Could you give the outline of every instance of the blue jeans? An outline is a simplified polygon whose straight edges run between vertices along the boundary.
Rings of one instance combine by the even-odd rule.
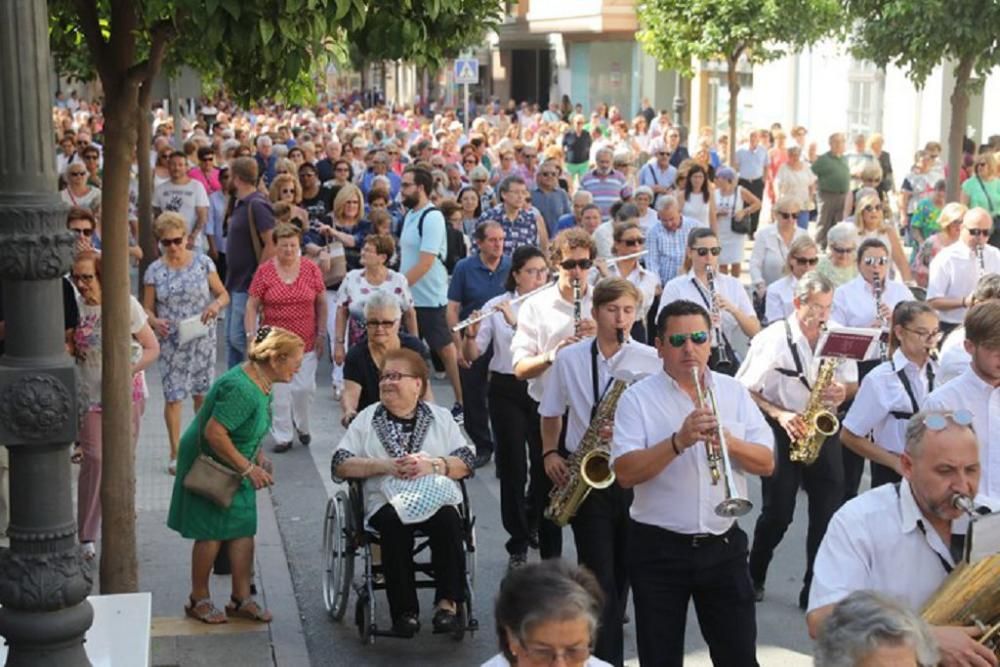
[[[230,296],[231,300],[225,322],[226,330],[227,366],[231,368],[245,361],[247,340],[244,325],[244,317],[249,294],[245,292],[232,292]]]

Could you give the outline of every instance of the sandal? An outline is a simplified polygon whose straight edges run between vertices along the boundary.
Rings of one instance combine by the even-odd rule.
[[[74,445],[74,450],[71,456],[71,463],[76,464],[81,464],[84,457],[81,445]]]
[[[262,607],[251,597],[241,600],[231,595],[231,602],[225,606],[225,612],[227,616],[235,618],[242,618],[259,622],[270,623],[273,617],[271,613]]]
[[[227,622],[227,617],[223,612],[217,609],[210,598],[206,598],[196,601],[193,597],[189,597],[190,604],[185,606],[185,615],[191,618],[207,624],[221,624]]]

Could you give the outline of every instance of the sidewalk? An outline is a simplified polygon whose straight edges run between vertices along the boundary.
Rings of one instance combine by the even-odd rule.
[[[163,417],[163,397],[156,365],[147,372],[150,394],[142,424],[136,459],[137,492],[136,499],[140,591],[152,592],[152,615],[151,664],[155,667],[217,667],[221,665],[238,665],[242,667],[306,667],[310,664],[301,622],[282,541],[269,491],[258,493],[258,525],[255,566],[258,600],[275,615],[271,625],[232,620],[227,624],[211,626],[186,618],[183,610],[189,593],[191,541],[185,540],[165,526],[174,479],[166,471],[169,447]],[[212,576],[211,589],[216,606],[222,608],[230,595],[230,578]],[[189,402],[185,407],[182,424],[189,424],[193,416]]]

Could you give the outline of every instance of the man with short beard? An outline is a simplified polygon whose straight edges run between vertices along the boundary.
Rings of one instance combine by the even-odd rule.
[[[203,235],[208,219],[208,210],[209,204],[208,195],[203,185],[189,176],[186,155],[182,152],[176,151],[168,158],[168,165],[170,180],[155,189],[152,203],[154,218],[164,211],[177,212],[184,218],[189,236],[188,247],[201,251],[206,248]]]
[[[609,148],[602,148],[597,151],[595,158],[596,168],[584,175],[580,182],[580,189],[590,192],[593,196],[594,202],[600,209],[602,219],[608,219],[610,215],[610,208],[621,196],[626,184],[625,176],[619,172],[613,169],[613,151]]]

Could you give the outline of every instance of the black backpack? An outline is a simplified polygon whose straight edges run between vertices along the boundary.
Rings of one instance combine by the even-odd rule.
[[[457,262],[466,256],[466,248],[464,234],[460,231],[453,228],[445,221],[447,249],[444,256],[438,255],[448,274],[451,275]],[[422,238],[424,218],[432,211],[439,211],[437,207],[431,206],[422,212],[418,220],[418,235]]]

